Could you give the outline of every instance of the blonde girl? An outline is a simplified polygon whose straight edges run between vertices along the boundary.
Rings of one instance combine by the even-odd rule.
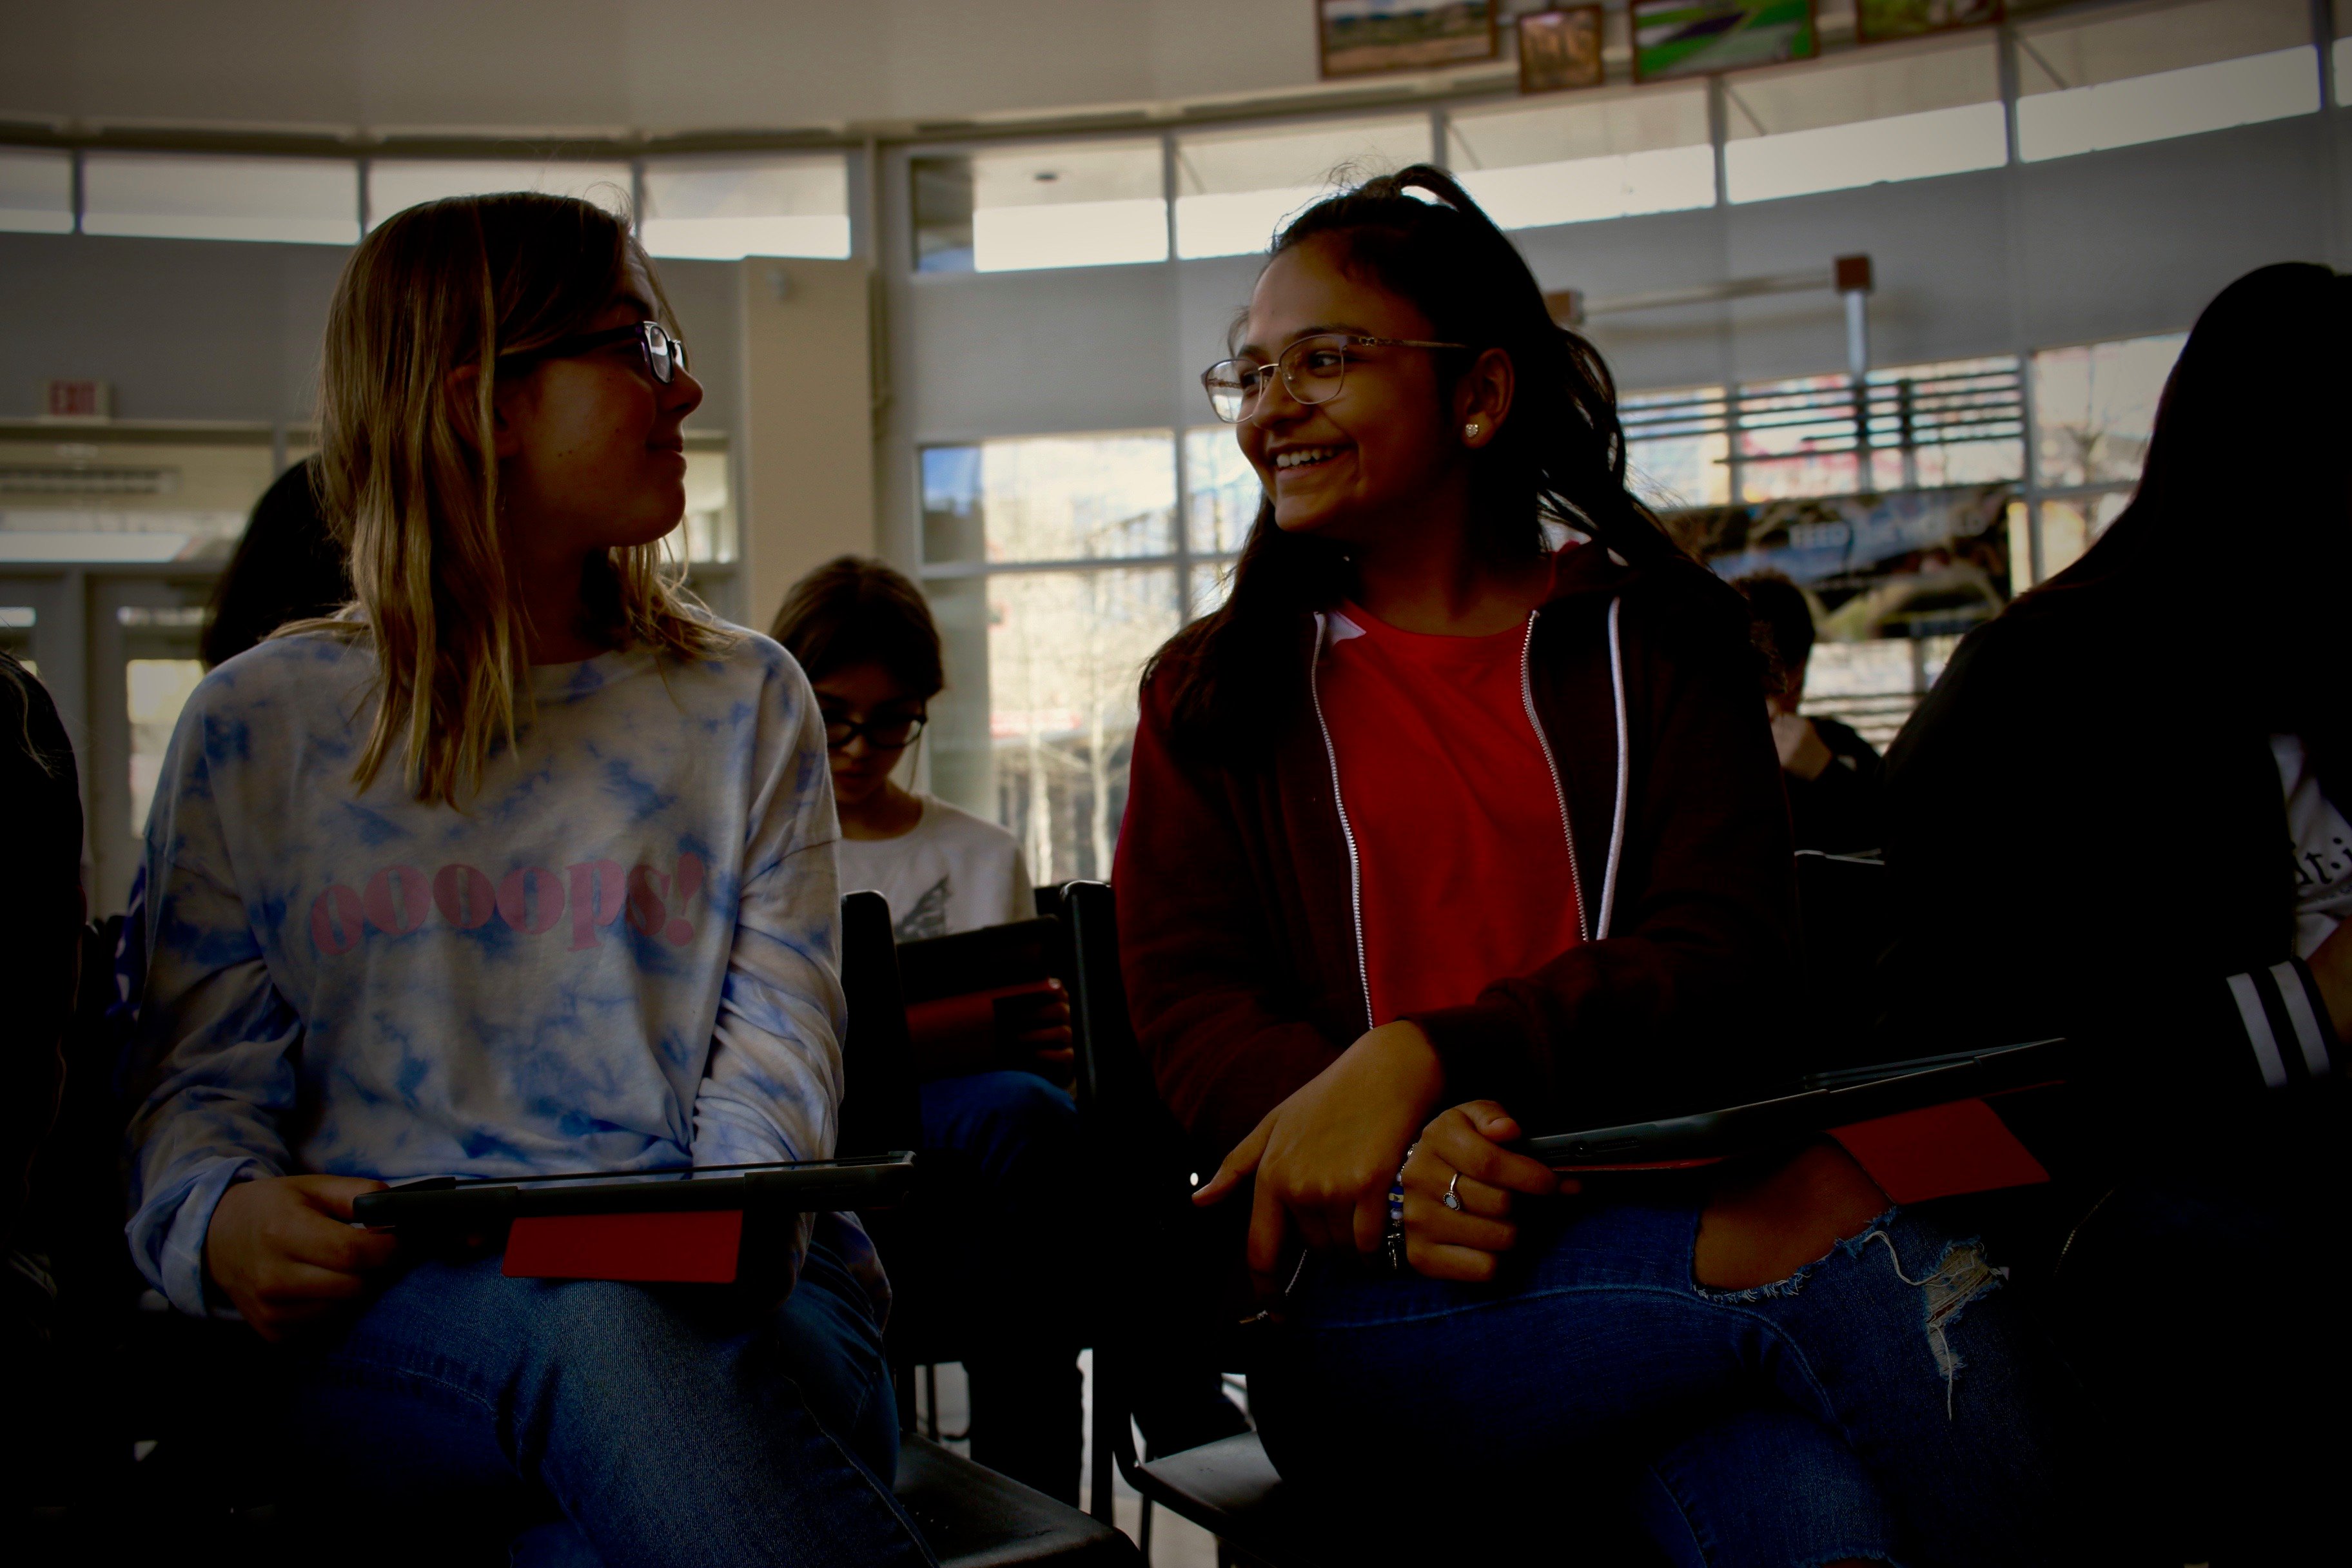
[[[349,1223],[352,1199],[387,1181],[815,1158],[831,1152],[842,1086],[832,804],[823,724],[803,672],[774,642],[713,620],[663,575],[656,551],[684,511],[682,424],[702,398],[650,266],[620,221],[578,200],[520,194],[425,205],[386,221],[352,255],[332,306],[323,355],[321,485],[329,514],[349,537],[355,602],[336,620],[301,624],[215,669],[192,696],[171,746],[147,834],[149,973],[142,1012],[144,1100],[132,1123],[132,1254],[147,1279],[185,1313],[236,1312],[276,1348],[293,1390],[288,1428],[318,1490],[373,1533],[462,1513],[513,1538],[516,1562],[917,1563],[927,1555],[888,1490],[897,1438],[870,1250],[850,1222],[824,1215],[804,1232],[785,1300],[719,1302],[637,1285],[506,1279],[498,1258],[415,1258]]]

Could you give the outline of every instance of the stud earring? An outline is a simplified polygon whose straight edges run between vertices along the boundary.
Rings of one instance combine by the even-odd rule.
[[[1465,438],[1474,440],[1478,437],[1481,427],[1476,422],[1467,423],[1464,427],[1464,433]]]

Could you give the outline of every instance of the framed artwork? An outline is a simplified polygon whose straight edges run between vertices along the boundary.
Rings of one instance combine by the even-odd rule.
[[[1962,27],[1996,23],[2003,19],[2003,0],[1857,0],[1857,30],[1863,42],[1876,42],[1912,37]]]
[[[1812,0],[1633,0],[1631,6],[1635,79],[1643,83],[1705,75],[1810,58],[1819,51]]]
[[[1499,51],[1496,13],[1498,0],[1317,0],[1318,52],[1322,77],[1328,79],[1406,70],[1422,70],[1496,58]]]
[[[1595,4],[1522,15],[1517,24],[1520,91],[1524,94],[1598,86],[1602,84],[1601,38],[1602,7]]]

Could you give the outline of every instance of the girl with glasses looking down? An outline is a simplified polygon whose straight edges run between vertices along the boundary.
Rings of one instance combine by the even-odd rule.
[[[843,1084],[834,813],[819,707],[796,663],[771,640],[713,619],[661,567],[657,545],[684,515],[683,422],[702,400],[650,264],[621,220],[583,201],[524,194],[434,202],[391,217],[352,253],[331,304],[321,368],[320,498],[349,551],[353,603],[333,619],[300,621],[215,668],[190,697],[167,753],[146,837],[148,972],[140,1016],[129,1237],[139,1269],[183,1313],[236,1313],[268,1341],[288,1392],[281,1436],[300,1481],[285,1496],[388,1535],[463,1521],[509,1545],[515,1563],[921,1563],[930,1559],[889,1490],[898,1435],[879,1328],[887,1288],[854,1219],[827,1214],[803,1221],[783,1294],[504,1278],[499,1256],[409,1256],[394,1236],[353,1227],[352,1200],[390,1182],[426,1176],[514,1177],[822,1158],[831,1153]]]
[[[2053,1560],[2050,1363],[2017,1331],[2017,1307],[1981,1246],[1895,1205],[1832,1142],[1717,1176],[1628,1177],[1591,1194],[1510,1148],[1521,1136],[1733,1104],[1791,1073],[1782,1026],[1794,930],[1790,831],[1741,598],[1679,552],[1625,485],[1625,447],[1608,372],[1589,342],[1553,323],[1526,262],[1451,177],[1416,165],[1310,207],[1277,238],[1235,332],[1241,345],[1203,379],[1265,490],[1224,606],[1172,639],[1148,669],[1116,872],[1122,963],[1139,1039],[1164,1097],[1203,1150],[1198,1204],[1247,1210],[1246,1263],[1280,1328],[1251,1382],[1254,1414],[1276,1467],[1386,1532],[1423,1518],[1455,1552],[1508,1557],[1516,1531],[1561,1544],[1626,1511],[1679,1564],[2020,1563]]]

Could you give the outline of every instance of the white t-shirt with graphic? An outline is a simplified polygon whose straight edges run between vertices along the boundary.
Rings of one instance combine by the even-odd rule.
[[[837,848],[840,885],[844,892],[870,889],[881,892],[889,905],[898,941],[913,941],[1034,918],[1035,913],[1029,878],[1016,839],[1008,830],[927,794],[916,795],[922,812],[913,830],[890,839],[840,839]]]
[[[2295,954],[2307,959],[2352,912],[2352,825],[2323,794],[2316,771],[2309,767],[2301,739],[2292,735],[2273,735],[2271,742],[2285,795],[2289,835],[2296,871]]]

